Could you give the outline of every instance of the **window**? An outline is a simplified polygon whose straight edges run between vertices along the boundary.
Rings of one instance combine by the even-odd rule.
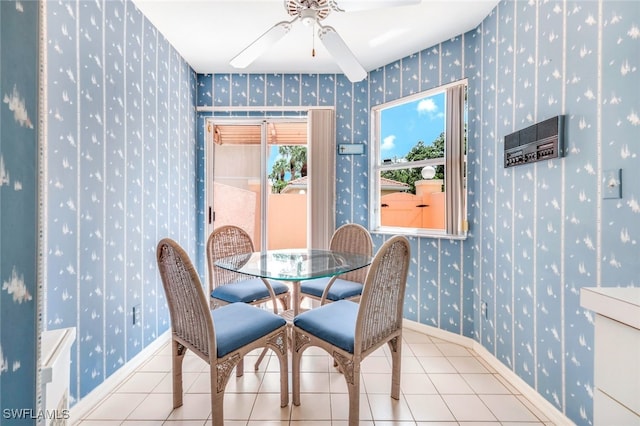
[[[466,213],[466,81],[450,84],[374,107],[372,111],[372,129],[373,133],[371,175],[375,177],[371,190],[371,226],[373,231],[456,238],[465,238],[467,228]]]

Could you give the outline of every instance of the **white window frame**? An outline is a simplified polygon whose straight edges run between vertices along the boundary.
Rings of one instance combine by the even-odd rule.
[[[428,159],[412,162],[401,162],[383,163],[380,150],[382,138],[381,134],[381,114],[383,110],[445,92],[445,111],[447,111],[449,102],[447,90],[457,87],[462,87],[466,95],[468,86],[467,79],[440,86],[415,94],[372,107],[371,112],[371,146],[370,165],[369,169],[371,178],[370,193],[370,231],[385,234],[399,234],[439,238],[458,239],[466,239],[468,227],[467,212],[467,166],[465,142],[468,138],[466,132],[468,120],[466,110],[468,104],[465,100],[462,118],[461,137],[459,137],[457,146],[453,146],[450,135],[459,132],[460,128],[451,130],[447,128],[452,124],[447,123],[447,116],[445,120],[445,158],[433,159]],[[444,180],[446,205],[445,215],[446,219],[445,229],[416,228],[383,226],[381,222],[381,192],[379,175],[382,171],[421,167],[429,166],[445,165],[445,176]],[[446,166],[453,164],[460,165],[458,176],[451,177]],[[459,178],[458,190],[452,191],[450,183]],[[456,168],[450,167],[452,171]]]

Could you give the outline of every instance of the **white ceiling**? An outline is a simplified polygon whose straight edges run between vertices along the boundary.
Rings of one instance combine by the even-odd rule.
[[[197,73],[342,73],[320,41],[315,36],[315,57],[311,56],[313,44],[312,29],[297,21],[289,33],[247,69],[239,70],[229,65],[229,60],[276,23],[291,20],[281,0],[132,0],[150,21],[168,40]],[[363,11],[339,12],[332,11],[322,24],[334,27],[367,71],[374,69],[476,28],[500,0],[422,0],[421,4],[398,7],[389,7]]]

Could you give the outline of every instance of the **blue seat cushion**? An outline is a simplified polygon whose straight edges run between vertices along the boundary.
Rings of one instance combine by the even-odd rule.
[[[220,358],[268,334],[286,324],[285,320],[272,312],[244,303],[232,303],[213,310],[212,315],[216,337],[217,351],[217,357]]]
[[[334,301],[346,299],[361,295],[363,286],[362,284],[337,278],[329,290],[327,297],[328,300]],[[307,294],[321,298],[325,288],[329,282],[330,278],[319,278],[301,282],[300,287],[302,295]]]
[[[355,325],[359,306],[357,303],[345,300],[341,300],[334,303],[327,304],[317,308],[306,311],[296,316],[293,321],[293,325],[321,339],[350,353],[354,353]]]
[[[217,287],[211,292],[211,297],[225,301],[229,303],[241,302],[245,303],[249,303],[269,297],[269,292],[262,279],[258,278],[249,279]],[[288,291],[287,285],[281,282],[275,281],[269,281],[276,295],[282,294]]]

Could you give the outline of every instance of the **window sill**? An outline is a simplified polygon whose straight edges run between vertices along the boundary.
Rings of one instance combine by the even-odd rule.
[[[377,227],[370,230],[371,233],[386,235],[402,235],[423,238],[445,239],[454,240],[467,240],[467,233],[456,235],[448,234],[443,230],[396,227]]]

